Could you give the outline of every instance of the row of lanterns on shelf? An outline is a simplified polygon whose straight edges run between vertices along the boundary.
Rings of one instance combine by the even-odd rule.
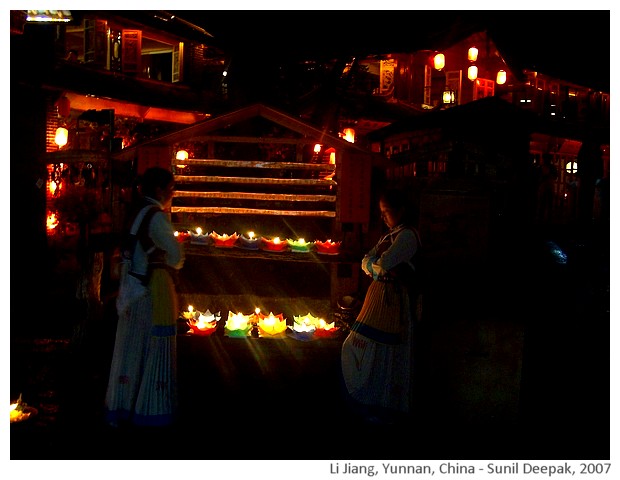
[[[247,315],[240,312],[236,313],[229,311],[224,327],[225,336],[236,338],[250,337],[254,333],[261,337],[280,337],[287,334],[299,340],[311,340],[315,337],[325,337],[335,335],[340,328],[335,326],[335,322],[328,323],[324,319],[313,316],[310,312],[304,315],[295,316],[292,325],[288,325],[286,319],[282,313],[278,314],[271,312],[267,315],[263,314],[257,307],[254,313]],[[188,333],[199,335],[211,335],[216,331],[221,319],[220,311],[212,314],[208,308],[205,312],[196,311],[193,306],[189,305],[188,310],[181,313],[189,328]]]
[[[334,255],[338,255],[340,252],[341,241],[333,241],[329,239],[325,241],[316,240],[314,241],[307,241],[303,238],[282,240],[278,237],[269,238],[257,236],[253,231],[240,235],[235,232],[231,235],[225,234],[220,234],[214,231],[210,233],[203,233],[202,228],[198,227],[193,231],[176,231],[175,235],[180,242],[184,242],[188,241],[193,244],[200,245],[211,245],[222,248],[231,248],[236,247],[248,250],[264,250],[272,252],[280,252],[289,251],[301,253],[308,253],[314,250],[319,254]]]
[[[445,66],[445,55],[441,53],[437,53],[434,57],[434,69],[441,71]],[[478,74],[478,67],[475,65],[470,65],[468,68],[467,75],[469,80],[473,81],[477,78]],[[505,70],[499,70],[496,77],[496,83],[499,85],[504,85],[507,79],[507,74]],[[468,49],[468,59],[471,63],[477,61],[478,54],[478,50],[475,46]]]

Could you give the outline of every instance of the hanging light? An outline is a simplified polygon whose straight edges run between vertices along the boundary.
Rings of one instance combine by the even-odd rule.
[[[344,128],[342,133],[341,135],[343,139],[351,143],[354,143],[355,139],[355,131],[354,129],[349,127],[350,128]]]
[[[502,70],[499,70],[497,74],[496,84],[502,85],[505,84],[507,76],[506,71]]]
[[[478,54],[478,49],[475,47],[470,47],[468,51],[468,60],[474,62],[477,60]]]
[[[468,79],[472,81],[476,79],[478,75],[478,67],[474,65],[468,67],[468,74],[467,72]]]
[[[443,93],[443,103],[446,104],[450,104],[454,103],[454,93],[451,89],[446,89]]]
[[[187,151],[185,150],[178,150],[176,153],[176,160],[183,161],[187,160],[189,157],[189,155]]]
[[[55,143],[60,147],[62,147],[66,145],[68,141],[68,131],[66,128],[62,127],[58,127],[56,131],[55,138]]]
[[[440,53],[439,53],[434,56],[434,68],[438,70],[442,70],[445,66],[445,58],[444,54]]]

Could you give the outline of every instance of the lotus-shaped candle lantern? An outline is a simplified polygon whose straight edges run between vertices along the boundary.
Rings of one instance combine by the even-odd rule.
[[[309,313],[307,315],[301,316],[294,316],[294,322],[292,326],[289,326],[290,332],[293,337],[299,340],[305,341],[312,340],[314,336],[316,330],[316,326],[313,320],[319,321]]]
[[[225,332],[226,336],[233,337],[246,337],[250,335],[252,328],[252,319],[254,316],[254,314],[246,315],[239,313],[233,314],[233,312],[229,311],[228,319],[225,324]]]
[[[174,234],[177,239],[180,243],[185,243],[190,240],[191,236],[189,231],[175,231]]]
[[[262,236],[261,243],[261,248],[267,251],[280,252],[284,251],[288,249],[288,242],[284,241],[285,242],[281,241],[279,237],[275,237],[271,240]]]
[[[340,251],[341,241],[335,242],[328,239],[324,242],[317,240],[314,243],[317,253],[327,255],[338,255]]]
[[[271,311],[268,316],[257,312],[257,323],[260,336],[275,336],[281,334],[285,331],[287,326],[286,321],[282,314],[274,315]]]
[[[224,248],[230,248],[234,247],[235,243],[236,243],[239,236],[236,232],[231,235],[225,234],[220,235],[214,231],[210,235],[213,241],[215,247]]]
[[[213,314],[207,308],[207,311],[203,313],[196,311],[193,312],[192,318],[188,319],[188,325],[190,328],[192,333],[200,335],[210,335],[216,331],[218,323],[221,318],[220,312]]]
[[[190,239],[190,244],[205,245],[210,245],[212,242],[210,235],[203,232],[201,227],[197,227],[194,231],[189,231]]]
[[[256,236],[254,232],[250,231],[247,235],[241,234],[238,238],[237,245],[241,248],[252,250],[258,250],[260,241],[260,238]]]
[[[308,253],[312,246],[312,242],[306,242],[304,238],[301,238],[297,240],[287,239],[287,243],[289,247],[292,252],[304,253]]]
[[[335,335],[339,330],[339,328],[335,326],[335,322],[327,323],[324,319],[320,318],[315,332],[315,336],[320,337],[329,337]]]
[[[16,402],[10,404],[10,423],[15,423],[20,422],[26,420],[32,416],[36,415],[38,412],[36,408],[28,406],[22,399],[22,395],[20,394]]]

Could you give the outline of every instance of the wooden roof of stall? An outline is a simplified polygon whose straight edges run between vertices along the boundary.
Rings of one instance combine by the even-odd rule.
[[[144,147],[158,147],[168,146],[172,148],[175,144],[191,141],[207,141],[219,137],[223,139],[222,132],[231,127],[256,118],[262,118],[295,134],[299,141],[304,143],[315,142],[346,151],[354,151],[361,154],[372,155],[374,164],[379,165],[384,163],[388,160],[383,156],[369,151],[345,140],[325,132],[318,128],[270,106],[258,103],[241,108],[235,111],[217,116],[178,130],[125,149],[112,155],[113,159],[124,160],[130,160],[134,158],[139,150]],[[252,137],[235,136],[234,140],[239,142],[248,141],[262,143],[277,143],[280,137],[274,136]]]

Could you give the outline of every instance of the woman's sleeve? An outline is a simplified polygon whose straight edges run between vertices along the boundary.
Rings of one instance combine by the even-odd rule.
[[[375,265],[379,267],[385,272],[390,270],[399,264],[410,260],[417,250],[417,239],[415,233],[410,229],[403,229],[396,237],[391,245],[381,256],[377,261]]]
[[[181,244],[174,235],[174,231],[172,226],[164,212],[157,212],[153,217],[150,223],[149,233],[155,245],[166,252],[166,262],[171,268],[179,269],[183,266],[185,257],[183,248]]]

